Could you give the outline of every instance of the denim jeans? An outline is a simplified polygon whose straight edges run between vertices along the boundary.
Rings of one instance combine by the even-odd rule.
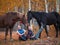
[[[38,31],[35,36],[36,39],[38,39],[40,35],[39,34],[43,31],[44,25],[42,24],[40,29]]]
[[[19,40],[26,41],[27,39],[28,38],[24,35],[23,34],[20,38],[19,36]]]

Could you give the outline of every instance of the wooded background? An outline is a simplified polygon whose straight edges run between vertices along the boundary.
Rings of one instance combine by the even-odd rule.
[[[0,0],[0,15],[1,15],[9,11],[15,11],[22,12],[26,13],[28,11],[29,7],[29,0]],[[36,11],[46,11],[45,5],[45,3],[46,5],[45,0],[30,0],[31,2],[31,10]],[[53,10],[57,10],[56,9],[57,6],[55,6],[59,4],[60,5],[58,2],[56,5],[56,1],[60,2],[57,0],[47,0],[48,8],[48,10],[49,12]],[[60,6],[59,7],[60,9]],[[60,10],[59,9],[59,11],[60,11]]]

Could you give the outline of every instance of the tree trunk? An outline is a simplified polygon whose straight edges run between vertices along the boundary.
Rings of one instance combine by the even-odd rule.
[[[45,3],[46,13],[48,13],[48,4],[47,0],[45,0]],[[47,24],[46,28],[47,26],[47,31],[49,31],[49,26]]]
[[[29,0],[29,12],[31,9],[31,0]]]
[[[24,13],[24,1],[22,0],[22,13]]]
[[[48,5],[47,0],[45,0],[45,5],[46,11],[48,14]]]
[[[56,0],[56,11],[59,12],[59,0]]]
[[[18,7],[16,6],[14,8],[16,13],[17,11],[18,13]]]

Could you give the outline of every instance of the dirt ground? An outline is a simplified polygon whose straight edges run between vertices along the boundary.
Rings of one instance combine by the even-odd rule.
[[[29,40],[29,39],[26,41],[20,41],[18,40],[18,36],[16,32],[17,31],[13,31],[12,37],[14,40],[15,41],[10,41],[10,36],[8,32],[7,41],[5,42],[4,40],[5,36],[5,32],[0,32],[0,45],[60,45],[60,31],[58,37],[59,38],[55,38],[55,34],[56,34],[54,27],[55,26],[51,26],[49,32],[48,30],[49,34],[49,37],[51,38],[47,38],[45,31],[44,29],[41,35],[41,38],[37,40]],[[38,27],[34,27],[33,26],[34,30],[35,35],[38,30]]]

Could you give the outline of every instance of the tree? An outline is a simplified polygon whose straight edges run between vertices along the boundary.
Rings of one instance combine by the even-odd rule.
[[[59,0],[56,0],[56,11],[59,12]]]
[[[29,12],[31,9],[31,0],[29,0]]]
[[[24,2],[25,1],[21,0],[22,4],[22,13],[24,13]]]
[[[48,5],[47,0],[45,0],[45,5],[46,11],[48,14]]]

